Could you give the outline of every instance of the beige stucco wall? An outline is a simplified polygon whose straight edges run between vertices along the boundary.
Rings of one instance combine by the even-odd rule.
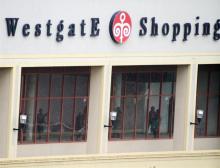
[[[81,55],[0,55],[1,60],[0,65],[2,67],[9,66],[13,67],[13,71],[11,79],[11,92],[10,107],[13,115],[9,117],[8,122],[11,123],[11,128],[18,126],[19,103],[21,68],[26,67],[75,66],[92,66],[92,70],[90,90],[90,97],[97,97],[90,102],[89,113],[90,111],[89,122],[88,139],[87,143],[82,143],[52,144],[26,145],[17,145],[17,132],[15,131],[7,135],[9,140],[8,147],[8,157],[37,156],[44,154],[46,156],[50,155],[69,154],[108,153],[132,152],[139,152],[181,150],[192,150],[194,144],[193,143],[194,126],[190,126],[189,122],[194,120],[194,103],[197,67],[200,64],[220,64],[220,53],[137,53],[117,54],[112,54],[94,55],[93,54]],[[108,124],[108,117],[110,98],[111,74],[112,66],[128,66],[131,65],[178,65],[178,86],[179,90],[177,93],[178,98],[175,110],[177,114],[175,120],[174,138],[170,140],[142,141],[128,141],[108,142],[108,129],[103,127],[105,123]],[[65,150],[69,145],[71,150]],[[95,128],[95,136],[92,135]],[[216,145],[218,149],[218,139]],[[209,142],[205,144],[209,147]],[[98,115],[98,121],[95,115]],[[134,146],[130,145],[134,142]],[[82,151],[79,147],[76,146],[82,147]],[[56,146],[58,148],[52,148]]]
[[[43,156],[54,156],[65,155],[69,155],[78,154],[78,155],[82,154],[86,154],[86,148],[87,146],[85,142],[82,142],[78,143],[62,143],[38,144],[32,144],[18,145],[17,150],[17,157]]]
[[[174,141],[174,149],[177,150],[185,150],[186,144],[186,128],[187,128],[185,124],[188,104],[187,100],[188,100],[189,80],[189,70],[190,66],[188,65],[181,65],[177,68],[176,87],[175,105],[174,124],[174,131],[173,135]]]
[[[174,142],[174,150],[193,150],[194,132],[195,127],[190,125],[190,122],[194,122],[195,118],[194,112],[195,108],[196,100],[196,90],[197,78],[198,64],[192,64],[188,65],[179,65],[177,68],[176,90],[175,101],[175,108],[174,129],[174,136],[173,134]]]
[[[171,139],[160,140],[156,139],[158,140],[138,140],[116,141],[112,141],[108,142],[108,153],[117,153],[134,152],[144,152],[149,151],[147,152],[165,151],[173,151],[173,140]]]
[[[207,150],[220,149],[220,138],[195,138],[194,143],[194,149],[197,150]]]
[[[93,167],[98,168],[104,168],[102,167],[109,168],[187,168],[219,168],[220,162],[220,152],[214,151],[199,151],[197,152],[177,152],[143,153],[117,154],[99,155],[75,156],[44,157],[23,158],[15,159],[0,159],[0,168],[16,168],[18,167],[23,168],[29,167],[34,168],[52,168],[50,167],[57,168],[89,168]]]
[[[107,151],[108,133],[108,129],[104,128],[104,124],[108,124],[109,105],[110,99],[111,67],[112,66],[105,65],[103,66],[95,66],[91,68],[90,87],[90,92],[89,97],[90,95],[89,107],[88,128],[88,134],[87,153],[89,154],[100,153],[104,153]]]
[[[10,116],[10,101],[11,83],[12,68],[0,68],[0,158],[3,157],[7,157],[8,155],[9,137],[9,133],[11,133],[9,120]]]

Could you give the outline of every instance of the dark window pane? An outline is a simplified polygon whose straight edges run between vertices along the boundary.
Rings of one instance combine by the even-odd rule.
[[[55,142],[59,141],[60,135],[60,126],[61,128],[60,121],[61,105],[61,100],[57,99],[53,99],[52,101],[51,99],[50,112],[50,141],[57,141]]]
[[[134,125],[135,111],[136,99],[134,98],[125,98],[124,101],[125,101],[124,116],[124,137],[127,138],[133,138],[134,132]]]
[[[36,95],[36,78],[37,80],[36,75],[26,75],[25,78],[25,84],[26,88],[25,93],[26,91],[25,96],[26,97],[35,97]]]
[[[24,110],[23,108],[22,113],[26,114],[27,116],[27,122],[26,127],[24,127],[22,131],[23,131],[23,141],[26,142],[33,142],[34,140],[34,130],[35,114],[35,101],[33,100],[27,100],[29,101],[24,101]]]
[[[161,104],[160,119],[160,136],[165,136],[166,138],[169,134],[169,127],[171,120],[172,117],[173,101],[171,96],[163,96],[161,100]]]
[[[54,97],[61,97],[62,95],[62,75],[58,74],[54,74],[52,75],[51,84],[51,96]]]
[[[74,103],[73,99],[64,99],[63,106],[63,113],[62,128],[63,126],[62,140],[67,141],[72,141],[73,135],[73,107]]]
[[[209,97],[208,112],[207,131],[207,135],[210,136],[217,136],[217,127],[218,117],[219,107],[220,109],[219,100],[219,96],[214,96],[216,97]]]
[[[159,109],[159,98],[161,97],[157,96],[150,96],[149,103],[149,111],[151,108],[152,107],[156,108],[154,109],[157,110]]]
[[[136,93],[136,74],[132,73],[128,73],[127,75],[126,84],[126,95],[135,95]]]
[[[38,84],[38,96],[41,97],[48,97],[49,95],[49,75],[47,74],[39,74],[38,81],[39,79]]]
[[[151,73],[151,79],[150,90],[150,94],[153,95],[159,95],[160,91],[160,87],[161,75],[160,73]]]
[[[206,119],[206,109],[207,97],[205,96],[197,96],[197,109],[199,109],[204,110],[204,114],[200,124],[196,126],[196,135],[199,136],[203,136],[205,135]]]
[[[120,96],[124,95],[124,89],[125,87],[124,86],[126,77],[127,76],[121,73],[114,73],[112,77],[112,95],[116,96]]]
[[[76,141],[85,140],[86,136],[85,138],[87,128],[86,128],[87,112],[87,99],[85,98],[79,98],[75,100],[76,106],[76,110],[75,114],[76,116],[75,131],[75,135],[74,133],[75,139]]]
[[[74,96],[75,82],[75,78],[76,80],[75,76],[71,75],[65,75],[64,78],[64,96],[67,97],[72,97]]]
[[[117,112],[117,116],[115,121],[112,121],[112,128],[111,137],[115,139],[116,138],[121,138],[122,134],[122,130],[123,118],[123,99],[121,98],[113,98],[111,99],[112,105],[111,103],[112,108],[111,106],[111,111],[115,111]]]
[[[214,95],[219,94],[220,94],[220,72],[212,72],[210,78],[210,91],[209,89],[210,94],[216,94]]]
[[[208,72],[203,71],[199,71],[198,74],[198,89],[197,89],[199,94],[207,94],[208,88]]]
[[[88,81],[89,83],[88,79],[88,75],[78,75],[76,80],[77,80],[76,92],[76,96],[87,96],[88,94]]]
[[[147,101],[148,97],[146,96],[141,96],[143,97],[138,97],[137,102],[137,106],[136,123],[136,137],[139,138],[145,138],[145,134],[147,133],[146,128],[147,128],[146,124],[147,114]]]
[[[138,88],[137,92],[139,92],[136,94],[141,95],[148,95],[148,87],[149,79],[150,75],[147,73],[140,73],[136,76],[138,76]]]
[[[172,94],[172,82],[174,82],[174,73],[170,72],[167,72],[163,73],[163,78],[162,93],[165,94]]]

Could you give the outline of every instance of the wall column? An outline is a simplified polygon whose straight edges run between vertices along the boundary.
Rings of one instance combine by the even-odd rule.
[[[9,142],[9,138],[12,133],[12,131],[9,126],[10,120],[9,113],[10,115],[10,90],[11,82],[10,78],[12,73],[12,68],[0,68],[0,158],[7,158],[8,156],[8,149],[10,145]]]
[[[193,150],[194,136],[194,130],[195,126],[194,125],[190,125],[190,122],[194,122],[195,120],[195,114],[196,96],[197,74],[198,69],[198,65],[196,64],[193,64],[189,65],[179,65],[177,68],[176,90],[175,112],[174,127],[174,150]]]
[[[110,65],[106,65],[104,66],[92,67],[91,70],[90,91],[89,104],[88,131],[87,142],[87,153],[91,154],[91,153],[95,154],[100,153],[106,153],[107,151],[108,139],[108,128],[104,128],[104,124],[108,124],[109,112],[110,97],[111,77],[111,67]]]
[[[8,156],[9,158],[13,158],[16,157],[17,153],[17,147],[18,131],[13,131],[13,128],[18,128],[19,126],[18,121],[19,115],[19,111],[20,93],[21,73],[21,67],[17,66],[18,67],[13,67],[13,69],[10,78],[11,81],[10,86],[10,104],[9,121],[10,121],[9,126],[9,132],[8,130],[9,137]]]
[[[194,148],[194,137],[195,125],[190,125],[190,122],[195,122],[195,116],[196,102],[197,84],[198,65],[199,64],[191,64],[189,68],[189,86],[188,95],[189,93],[188,100],[188,106],[186,124],[187,124],[186,131],[186,142],[185,149],[188,151],[192,151]]]

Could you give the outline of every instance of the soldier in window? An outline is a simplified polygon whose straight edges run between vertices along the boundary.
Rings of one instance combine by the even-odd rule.
[[[152,135],[153,133],[154,138],[156,138],[158,130],[159,122],[159,110],[156,110],[155,112],[155,108],[156,107],[152,106],[150,111],[149,112],[149,124],[148,129],[149,127]]]
[[[37,129],[38,135],[39,137],[37,138],[41,139],[42,134],[44,130],[45,123],[45,119],[47,114],[46,113],[44,114],[42,109],[40,108],[38,113],[37,116]]]

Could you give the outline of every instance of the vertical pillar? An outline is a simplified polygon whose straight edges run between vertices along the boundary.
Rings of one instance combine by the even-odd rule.
[[[187,127],[186,128],[186,140],[185,149],[188,151],[190,151],[194,149],[194,137],[195,125],[190,125],[190,122],[195,122],[195,116],[196,102],[197,84],[198,65],[199,64],[191,64],[189,68],[189,84],[188,95],[189,93],[188,100],[188,106],[186,122]]]
[[[108,128],[104,128],[104,124],[108,124],[109,108],[110,98],[111,76],[111,66],[109,65],[104,65],[106,66],[92,67],[91,70],[90,91],[89,106],[88,128],[87,145],[87,153],[106,153],[107,151],[108,139]]]
[[[8,149],[10,144],[9,143],[9,137],[12,132],[10,129],[9,125],[10,121],[10,104],[9,106],[10,98],[10,83],[11,85],[10,77],[12,72],[12,68],[0,68],[0,129],[0,158],[4,158],[8,157]]]
[[[18,66],[14,67],[13,68],[10,79],[11,80],[10,87],[10,102],[9,121],[9,133],[8,131],[9,137],[8,156],[9,158],[13,158],[16,157],[17,153],[17,147],[18,131],[13,131],[13,128],[18,128],[19,109],[20,94],[20,90],[21,72],[21,68]]]
[[[182,65],[178,66],[177,70],[176,91],[175,111],[174,130],[174,150],[192,150],[193,148],[194,136],[194,126],[189,124],[191,123],[189,122],[194,122],[195,118],[196,93],[197,77],[198,65],[196,64],[193,64],[189,65]]]

